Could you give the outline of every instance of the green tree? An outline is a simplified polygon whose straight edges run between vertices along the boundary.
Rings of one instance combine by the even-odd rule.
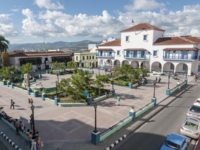
[[[108,75],[97,75],[95,81],[94,80],[94,85],[95,85],[99,92],[99,96],[101,93],[101,91],[104,86],[104,83],[111,81],[110,80]]]
[[[65,68],[65,63],[60,63],[56,61],[57,62],[53,62],[52,67],[59,70],[59,72]]]
[[[16,68],[15,70],[14,66],[7,66],[9,67],[4,67],[0,69],[1,76],[4,78],[9,80],[13,82],[14,74],[16,72]]]
[[[22,74],[30,74],[30,73],[32,70],[32,64],[31,63],[27,63],[23,65],[22,65],[20,69]]]
[[[78,66],[76,65],[78,64],[73,61],[71,61],[67,63],[67,68],[71,69],[75,69],[73,70],[77,69]]]
[[[6,52],[8,48],[9,41],[7,39],[6,40],[4,36],[0,35],[0,52],[3,53],[1,52]]]

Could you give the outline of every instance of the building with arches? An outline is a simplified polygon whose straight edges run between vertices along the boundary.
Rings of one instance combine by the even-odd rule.
[[[199,51],[200,47],[200,37],[185,36],[173,37],[164,37],[165,30],[159,28],[155,26],[151,25],[147,23],[141,23],[131,27],[122,31],[121,32],[121,40],[114,40],[98,45],[97,49],[98,67],[104,68],[111,67],[121,66],[124,64],[129,64],[135,68],[139,67],[144,66],[150,70],[151,72],[154,71],[178,73],[186,73],[189,75],[200,72],[200,55]]]

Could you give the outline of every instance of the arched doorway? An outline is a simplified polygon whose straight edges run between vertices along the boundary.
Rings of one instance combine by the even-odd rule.
[[[139,68],[139,64],[138,61],[132,61],[131,64],[132,67],[135,68]]]
[[[175,65],[174,64],[170,62],[166,62],[163,66],[163,72],[172,73],[174,73],[175,67]]]
[[[184,63],[179,63],[176,67],[176,73],[183,73],[187,72],[188,74],[188,65]]]
[[[115,60],[114,63],[114,67],[120,67],[120,61],[119,60]]]
[[[151,66],[151,71],[154,71],[161,72],[162,68],[162,67],[161,63],[157,62],[153,62]]]
[[[112,62],[109,58],[106,62],[107,67],[108,66],[112,66]]]
[[[128,64],[130,63],[126,60],[123,60],[122,63],[122,65],[127,64]]]
[[[141,68],[144,67],[148,69],[149,70],[150,70],[150,66],[149,62],[145,61],[144,60],[141,64]]]

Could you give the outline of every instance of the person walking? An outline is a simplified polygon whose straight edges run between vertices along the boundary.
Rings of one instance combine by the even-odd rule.
[[[118,94],[117,99],[117,105],[120,106],[120,96]]]
[[[28,99],[28,109],[31,105],[31,99]]]
[[[33,105],[33,99],[31,97],[30,101],[30,104]]]
[[[159,77],[158,83],[162,82],[161,81],[161,77]]]
[[[15,109],[14,106],[15,102],[11,99],[11,101],[10,110],[11,108]]]

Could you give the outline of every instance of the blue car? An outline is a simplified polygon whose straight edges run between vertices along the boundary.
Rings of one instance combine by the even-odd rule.
[[[162,146],[160,150],[186,150],[188,145],[189,139],[185,136],[174,133],[173,133],[169,135],[168,135],[165,142]]]

